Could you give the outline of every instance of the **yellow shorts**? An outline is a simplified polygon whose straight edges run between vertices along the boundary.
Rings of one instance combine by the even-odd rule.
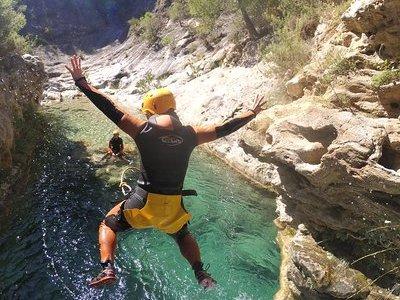
[[[179,231],[192,217],[182,206],[182,195],[165,195],[150,193],[147,196],[147,200],[145,206],[140,209],[124,209],[123,213],[126,220],[132,227],[137,229],[152,228],[158,229],[168,234],[173,234]]]

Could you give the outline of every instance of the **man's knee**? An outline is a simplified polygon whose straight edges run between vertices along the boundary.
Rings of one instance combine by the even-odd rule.
[[[121,216],[116,215],[112,214],[107,216],[106,217],[103,221],[100,226],[103,224],[108,227],[113,231],[116,233],[119,232],[124,231],[128,229],[130,229],[130,225],[125,221],[121,220]]]
[[[190,235],[190,232],[186,223],[179,231],[173,234],[170,234],[171,238],[172,237],[179,245],[183,239],[188,235]]]

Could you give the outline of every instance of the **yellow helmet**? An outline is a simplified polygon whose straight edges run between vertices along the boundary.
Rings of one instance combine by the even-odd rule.
[[[169,89],[165,88],[162,88],[150,91],[144,96],[142,106],[142,113],[159,114],[163,114],[167,112],[171,109],[176,109],[176,105],[175,98],[173,94]]]

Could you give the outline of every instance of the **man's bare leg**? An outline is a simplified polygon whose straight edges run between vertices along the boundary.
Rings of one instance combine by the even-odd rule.
[[[194,271],[196,278],[201,286],[202,286],[206,289],[213,288],[217,282],[203,269],[203,264],[201,260],[200,250],[196,240],[187,230],[185,227],[182,234],[179,234],[179,232],[174,236],[176,240],[182,255],[189,263],[192,267]]]
[[[196,240],[195,239],[190,233],[188,233],[182,238],[178,241],[178,245],[181,253],[186,259],[192,267],[198,262],[202,261],[201,260],[200,250]]]
[[[110,227],[106,225],[104,219],[99,226],[99,237],[100,255],[101,263],[103,267],[103,271],[88,284],[92,287],[99,287],[103,285],[115,283],[116,277],[114,267],[115,252],[117,243],[117,234]],[[106,217],[115,216],[119,213],[122,203],[120,203],[110,210]]]
[[[123,161],[127,162],[128,163],[132,163],[126,158],[125,153],[121,152],[118,154],[117,153],[118,158],[122,160]]]
[[[105,221],[102,221],[99,227],[99,238],[100,254],[101,262],[104,263],[107,261],[113,262],[115,257],[115,252],[117,240],[117,236],[115,232],[109,227],[105,224]],[[118,214],[121,204],[119,204],[113,208],[107,215],[107,216],[116,215]]]
[[[100,161],[107,160],[110,158],[111,158],[112,154],[108,152],[100,159]]]

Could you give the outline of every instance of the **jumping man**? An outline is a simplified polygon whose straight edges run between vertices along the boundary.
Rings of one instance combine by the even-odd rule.
[[[99,229],[99,237],[100,253],[102,270],[98,276],[92,279],[89,285],[93,287],[99,287],[106,284],[114,283],[116,279],[114,264],[117,233],[130,229],[155,228],[171,236],[176,242],[182,255],[189,263],[199,284],[205,288],[211,288],[217,282],[204,270],[199,248],[195,238],[188,230],[188,223],[192,216],[184,208],[182,202],[183,185],[191,153],[196,146],[227,136],[244,126],[263,110],[263,97],[257,97],[253,109],[221,125],[215,126],[183,126],[175,112],[176,106],[174,95],[167,89],[160,89],[147,93],[143,100],[142,111],[147,116],[147,122],[134,116],[128,111],[120,107],[107,96],[90,86],[82,73],[80,57],[72,56],[71,65],[66,67],[70,72],[77,86],[93,103],[100,110],[121,129],[133,138],[138,148],[141,158],[141,174],[137,182],[137,187],[126,200],[121,202],[112,209],[101,223]]]

